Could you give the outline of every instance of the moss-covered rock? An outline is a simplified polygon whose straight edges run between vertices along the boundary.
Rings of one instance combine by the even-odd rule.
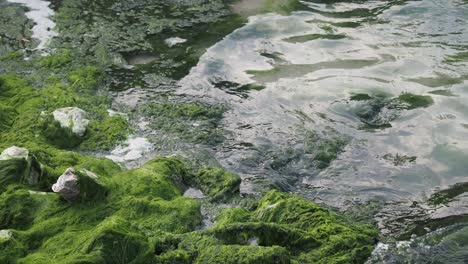
[[[218,217],[215,226],[199,231],[202,221],[199,201],[182,196],[185,181],[201,177],[201,182],[214,189],[213,197],[230,196],[234,186],[238,186],[239,178],[219,168],[206,168],[196,175],[192,175],[179,160],[171,158],[157,158],[138,169],[122,172],[115,170],[104,173],[108,167],[99,161],[83,163],[82,166],[103,174],[95,175],[86,170],[78,171],[80,175],[80,185],[83,185],[82,176],[93,183],[79,187],[88,191],[85,199],[72,203],[61,200],[57,194],[30,192],[24,185],[12,184],[0,195],[0,229],[14,229],[21,250],[12,250],[8,243],[3,246],[8,249],[0,253],[0,258],[21,263],[44,263],[52,261],[56,263],[167,263],[214,263],[218,261],[241,263],[361,263],[370,253],[375,242],[376,233],[372,228],[343,222],[327,210],[300,197],[275,191],[268,193],[258,204],[258,208],[232,208],[224,210]],[[97,181],[104,191],[94,192]]]
[[[205,248],[200,254],[194,263],[201,264],[217,263],[236,264],[260,264],[258,263],[285,264],[290,263],[288,252],[284,248],[276,246],[272,247],[250,246],[228,245],[222,245],[218,246],[213,246]]]
[[[209,197],[212,201],[216,201],[225,200],[239,195],[239,187],[242,179],[238,176],[221,168],[209,167],[200,169],[192,178],[195,183],[205,195]]]

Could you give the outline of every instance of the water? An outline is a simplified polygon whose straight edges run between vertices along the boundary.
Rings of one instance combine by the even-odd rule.
[[[51,19],[51,16],[55,13],[49,6],[50,2],[46,1],[36,0],[8,0],[8,2],[15,3],[23,4],[30,9],[25,15],[36,24],[32,27],[32,38],[39,40],[39,45],[34,49],[40,50],[44,49],[52,37],[57,36],[57,34],[54,30],[55,24]]]
[[[273,186],[297,193],[326,204],[342,208],[372,200],[386,201],[378,220],[382,232],[388,230],[388,240],[379,245],[369,263],[468,263],[466,226],[468,211],[466,195],[456,196],[454,202],[434,207],[423,202],[436,190],[447,188],[457,183],[468,181],[468,108],[466,104],[468,97],[468,2],[452,0],[423,0],[419,1],[353,1],[349,3],[334,1],[330,4],[302,1],[306,7],[289,15],[267,14],[251,16],[247,24],[226,37],[208,50],[187,76],[180,81],[178,93],[199,97],[209,101],[227,103],[231,110],[226,113],[223,124],[229,135],[224,143],[214,154],[220,164],[240,174],[243,179],[242,192],[251,193]],[[327,168],[320,168],[313,161],[316,150],[321,144],[310,140],[311,134],[324,141],[339,137],[347,143]],[[412,109],[400,109],[384,103],[405,93],[432,97],[434,102],[430,106]],[[354,96],[363,94],[374,99],[361,101],[351,100]],[[239,88],[250,84],[265,88],[248,91]],[[396,222],[414,229],[403,230]],[[244,7],[235,6],[240,13],[245,13]],[[423,204],[414,207],[414,200]]]
[[[209,48],[185,77],[177,81],[151,71],[158,57],[142,52],[129,56],[127,68],[120,69],[123,86],[128,86],[125,80],[143,76],[141,81],[131,89],[115,90],[114,110],[127,113],[136,130],[129,141],[113,150],[109,157],[130,167],[134,167],[155,156],[176,154],[202,164],[220,165],[240,175],[242,179],[241,193],[254,194],[273,188],[296,193],[318,202],[345,210],[379,200],[380,206],[372,216],[377,222],[382,235],[381,242],[368,263],[466,263],[468,210],[467,187],[452,190],[445,203],[432,204],[428,199],[434,192],[459,183],[468,182],[468,105],[468,2],[459,0],[383,1],[302,1],[295,12],[277,7],[278,13],[257,14],[265,1],[239,1],[233,7],[234,11],[248,17],[248,23]],[[213,126],[214,120],[179,119],[153,109],[156,117],[145,114],[145,106],[155,104],[186,104],[194,101],[228,106],[220,123]],[[400,103],[409,93],[420,97],[419,106]],[[184,47],[186,35],[173,36],[174,49]],[[190,140],[201,134],[200,130],[207,133],[210,145]],[[196,190],[191,190],[188,196],[203,196]],[[223,131],[224,141],[216,138],[218,131]]]
[[[243,141],[255,147],[241,149],[235,148],[217,155],[224,165],[242,173],[245,178],[254,177],[260,173],[275,174],[267,168],[258,169],[269,161],[262,159],[251,169],[245,163],[245,157],[254,156],[260,151],[265,158],[269,153],[290,148],[303,153],[298,137],[306,130],[346,137],[350,142],[336,160],[326,170],[318,171],[304,165],[303,157],[293,160],[281,174],[295,174],[294,187],[314,186],[320,190],[320,198],[338,205],[350,199],[376,197],[387,199],[417,198],[429,194],[436,185],[444,187],[466,180],[468,147],[467,135],[468,109],[465,105],[468,89],[468,62],[466,58],[458,59],[468,48],[468,7],[464,1],[354,1],[350,3],[321,4],[302,2],[311,8],[288,15],[268,14],[250,17],[247,25],[237,30],[209,49],[202,57],[200,61],[180,83],[180,93],[207,97],[228,102],[233,109],[225,117],[225,127],[234,134],[230,139],[233,144]],[[354,94],[383,94],[394,97],[406,92],[418,95],[431,95],[435,102],[431,107],[380,114],[389,120],[390,128],[366,130],[357,114],[364,105],[348,100]],[[221,80],[242,84],[255,83],[267,87],[263,90],[250,92],[247,99],[215,87]],[[415,162],[394,162],[387,157],[416,157]],[[453,96],[439,95],[448,91]]]

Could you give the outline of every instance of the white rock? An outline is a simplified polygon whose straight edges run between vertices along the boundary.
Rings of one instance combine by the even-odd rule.
[[[86,117],[86,112],[80,108],[74,107],[67,107],[58,109],[53,112],[54,119],[60,123],[61,127],[66,128],[70,128],[75,135],[82,136],[85,134],[89,121]]]
[[[29,153],[29,152],[27,149],[14,146],[11,147],[6,149],[0,154],[0,160],[7,160],[11,159],[22,158],[26,159],[28,157]]]
[[[0,239],[8,239],[12,237],[12,231],[10,230],[0,230]]]
[[[52,190],[56,193],[60,194],[61,197],[68,201],[74,201],[78,200],[80,193],[80,191],[78,181],[79,179],[75,172],[72,168],[68,168],[58,179],[56,183],[52,186]]]
[[[167,39],[166,38],[165,43],[170,47],[172,47],[179,44],[184,43],[188,40],[182,38],[176,37],[172,37]]]
[[[200,199],[204,198],[205,197],[201,190],[194,188],[190,188],[186,190],[183,195],[185,197]]]

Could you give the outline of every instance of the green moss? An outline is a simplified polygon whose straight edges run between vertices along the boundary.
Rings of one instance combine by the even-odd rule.
[[[415,94],[406,93],[402,93],[398,98],[399,101],[405,104],[407,109],[411,110],[412,109],[421,108],[425,108],[433,104],[434,103],[433,99],[429,96],[413,95]]]
[[[370,253],[375,242],[376,233],[372,228],[343,222],[327,210],[300,197],[275,191],[268,193],[260,202],[254,211],[238,208],[225,209],[217,218],[217,222],[212,228],[196,231],[201,224],[200,202],[181,196],[183,181],[200,179],[200,183],[206,183],[218,194],[225,191],[219,186],[238,186],[238,177],[230,174],[219,168],[204,168],[195,176],[188,172],[182,162],[169,158],[158,158],[137,169],[118,173],[114,176],[109,173],[100,176],[95,180],[78,172],[80,181],[80,189],[87,196],[75,203],[64,202],[55,194],[32,194],[19,185],[12,185],[0,195],[1,228],[13,228],[21,230],[17,235],[20,251],[9,250],[0,252],[0,258],[14,260],[20,263],[124,263],[204,263],[260,263],[289,263],[288,261],[303,263],[361,263]],[[89,163],[88,168],[97,168]]]
[[[58,148],[65,149],[70,149],[78,146],[84,140],[79,136],[72,132],[71,128],[62,127],[60,123],[54,120],[54,118],[50,115],[41,119],[42,124],[42,128],[41,130],[45,139],[46,139],[48,143]]]
[[[0,238],[0,263],[7,264],[15,264],[17,263],[17,259],[25,255],[26,253],[26,249],[24,245],[19,241],[15,238],[16,234],[16,232],[12,231],[13,235],[11,238]]]
[[[129,132],[128,123],[123,117],[118,116],[108,117],[107,109],[110,105],[109,99],[89,93],[78,93],[73,89],[59,80],[51,80],[43,87],[39,89],[32,88],[26,79],[16,74],[0,75],[0,108],[5,109],[0,116],[0,131],[4,140],[0,146],[17,145],[21,143],[26,147],[37,144],[42,145],[47,148],[51,145],[63,149],[68,149],[78,147],[83,143],[82,150],[108,150],[125,139]],[[91,121],[88,132],[84,138],[78,137],[69,130],[60,126],[49,113],[56,109],[71,106],[75,106],[86,110]],[[80,87],[86,87],[82,83]]]
[[[0,191],[7,187],[10,184],[15,183],[19,183],[33,186],[39,181],[40,181],[43,175],[43,170],[42,166],[36,159],[33,155],[29,155],[29,157],[25,158],[17,158],[4,160],[0,160]]]
[[[446,204],[453,200],[456,197],[464,193],[468,192],[468,183],[457,183],[449,188],[436,192],[428,199],[428,203],[433,205],[437,205]]]
[[[7,189],[0,194],[0,229],[24,229],[30,226],[34,219],[37,204],[31,196],[28,191],[23,189],[16,185],[10,185]]]
[[[11,51],[9,52],[8,52],[0,58],[0,61],[7,61],[14,60],[23,59],[23,53],[20,51]]]
[[[81,229],[75,230],[68,228],[62,232],[44,242],[38,251],[25,257],[19,262],[26,263],[64,263],[144,263],[149,260],[151,255],[150,246],[142,235],[130,231],[129,223],[125,219],[118,217],[109,217],[100,223],[95,227],[87,229]]]
[[[216,226],[221,226],[238,222],[245,222],[249,220],[251,216],[250,212],[242,208],[230,208],[222,211],[216,218]]]
[[[125,140],[129,134],[130,130],[128,122],[124,117],[117,115],[113,116],[105,116],[103,120],[99,121],[95,120],[92,120],[87,128],[87,130],[84,141],[82,143],[79,148],[83,150],[109,150],[114,147],[117,143]]]
[[[204,194],[214,201],[225,200],[240,194],[239,193],[239,188],[241,181],[240,177],[232,173],[228,172],[221,168],[201,168],[192,179],[195,183],[201,190]]]
[[[0,132],[3,131],[8,130],[8,128],[12,126],[17,115],[17,114],[14,108],[12,107],[7,106],[0,103]]]
[[[205,248],[194,262],[199,264],[206,263],[206,264],[211,263],[242,264],[273,263],[281,264],[286,263],[290,263],[288,252],[284,248],[276,246],[272,247],[249,246],[228,245],[224,246],[214,246]]]
[[[71,71],[68,76],[68,80],[72,83],[72,87],[80,90],[93,89],[97,88],[97,85],[103,81],[104,76],[104,72],[100,69],[94,66],[86,66]]]
[[[71,58],[70,53],[67,49],[62,51],[48,56],[42,57],[39,61],[39,66],[45,68],[52,69],[56,69],[60,67],[62,67],[70,63],[71,62]]]
[[[257,219],[266,222],[272,222],[280,224],[285,224],[289,226],[306,232],[320,242],[320,246],[307,252],[300,253],[298,260],[304,263],[363,263],[370,254],[377,237],[377,233],[371,226],[351,225],[347,223],[340,222],[331,213],[315,204],[297,196],[285,194],[277,191],[272,191],[263,198],[259,207],[254,214]]]

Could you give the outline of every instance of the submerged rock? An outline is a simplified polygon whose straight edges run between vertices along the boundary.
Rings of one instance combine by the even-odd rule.
[[[75,134],[79,136],[84,136],[87,127],[90,121],[86,117],[86,112],[80,108],[74,107],[67,107],[65,108],[61,108],[53,111],[53,116],[55,120],[59,122],[62,128],[69,128]]]
[[[78,200],[80,196],[79,181],[78,175],[76,174],[75,173],[74,169],[70,168],[69,168],[59,177],[56,183],[52,186],[52,190],[57,193],[59,193],[61,197],[68,201],[74,201]]]
[[[166,39],[165,42],[169,47],[172,47],[179,44],[185,43],[187,40],[182,38],[176,37],[173,37]]]

